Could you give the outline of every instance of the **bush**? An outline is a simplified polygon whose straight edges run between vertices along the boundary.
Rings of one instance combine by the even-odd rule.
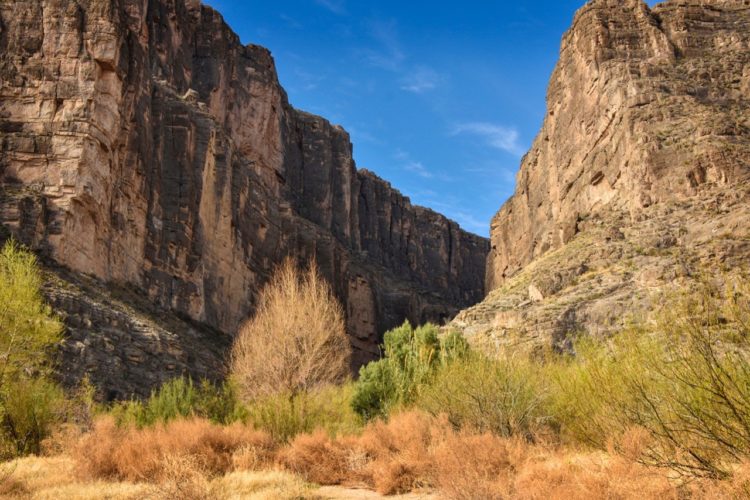
[[[3,391],[2,408],[3,455],[7,457],[19,456],[31,454],[39,454],[42,450],[42,442],[49,437],[55,426],[64,420],[66,407],[65,397],[60,387],[44,378],[30,378],[22,377],[17,380],[7,384]]]
[[[203,419],[176,420],[146,428],[118,427],[112,417],[103,417],[96,422],[93,430],[82,438],[72,452],[80,466],[82,474],[91,478],[136,481],[159,482],[170,475],[170,467],[180,462],[190,462],[195,470],[200,470],[206,475],[222,474],[232,470],[235,464],[234,455],[254,450],[258,465],[267,465],[272,459],[275,449],[273,441],[267,434],[238,423],[227,426],[220,426]]]
[[[186,417],[196,417],[205,418],[220,424],[229,424],[236,421],[244,421],[247,417],[247,409],[238,401],[234,387],[229,382],[217,386],[205,380],[199,385],[195,385],[190,378],[178,378],[166,383],[157,390],[153,391],[146,402],[130,401],[115,404],[110,411],[120,426],[132,425],[142,427]]]
[[[416,398],[419,388],[430,381],[438,368],[466,355],[469,349],[467,343],[459,333],[452,333],[440,339],[438,327],[430,324],[414,329],[407,321],[400,327],[387,332],[384,337],[384,357],[361,368],[352,401],[352,405],[356,412],[368,419],[387,415],[393,408],[411,404]]]
[[[555,408],[567,435],[601,447],[634,426],[645,429],[655,438],[641,458],[646,463],[673,468],[683,474],[725,477],[731,472],[731,464],[747,460],[750,455],[750,288],[745,279],[730,279],[725,290],[705,282],[695,289],[670,298],[651,323],[644,323],[616,336],[605,345],[589,343],[579,344],[577,360],[556,366],[557,399]]]
[[[42,280],[34,255],[21,248],[11,240],[0,251],[0,350],[3,354],[0,358],[0,441],[1,451],[6,457],[40,452],[42,441],[50,434],[52,427],[63,415],[63,393],[51,379],[53,368],[52,361],[55,351],[62,338],[62,325],[52,314],[50,308],[44,304],[40,292]]]
[[[276,271],[272,279],[261,292],[256,313],[241,329],[233,347],[231,372],[243,398],[248,401],[281,393],[293,396],[324,386],[341,382],[349,376],[351,347],[345,330],[343,310],[313,262],[306,272],[300,272],[291,260],[286,260]]]
[[[480,433],[489,432],[499,436],[520,436],[530,439],[549,419],[546,406],[548,389],[544,380],[538,375],[541,367],[528,360],[509,357],[493,359],[477,354],[445,366],[439,370],[434,380],[423,388],[416,405],[436,416],[444,413],[456,428],[470,428]]]
[[[271,396],[255,401],[248,406],[248,422],[257,428],[266,431],[279,442],[287,442],[298,434],[311,433],[317,430],[333,435],[358,432],[362,426],[362,419],[351,409],[352,384],[341,386],[332,386],[307,393],[303,393],[292,396],[283,393]]]

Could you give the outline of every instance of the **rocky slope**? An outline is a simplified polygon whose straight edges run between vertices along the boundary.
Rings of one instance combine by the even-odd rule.
[[[202,324],[209,330],[231,334],[252,311],[255,297],[275,264],[288,255],[304,260],[314,255],[344,305],[358,364],[375,356],[381,332],[406,318],[416,322],[443,320],[484,297],[483,277],[488,243],[434,212],[416,206],[373,173],[355,169],[348,133],[325,120],[293,109],[278,81],[270,53],[260,46],[242,45],[217,12],[195,0],[0,0],[0,220],[13,234],[60,265],[104,282],[133,288],[162,310]],[[210,352],[210,336],[186,349]],[[141,382],[120,383],[130,392]],[[102,336],[101,329],[91,328],[87,336]],[[184,334],[176,327],[169,335]]]
[[[676,279],[689,278],[700,272],[745,264],[749,255],[748,178],[750,167],[750,3],[746,0],[669,0],[650,9],[642,0],[592,0],[577,13],[572,27],[563,38],[560,59],[549,84],[547,115],[540,133],[522,162],[515,193],[493,219],[487,275],[488,299],[480,305],[462,313],[454,324],[481,341],[560,345],[573,332],[606,333],[618,328],[638,311],[648,309],[654,293]]]

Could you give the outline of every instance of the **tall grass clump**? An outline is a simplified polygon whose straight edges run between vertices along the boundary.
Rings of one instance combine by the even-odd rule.
[[[0,251],[0,455],[7,457],[40,452],[42,442],[50,433],[53,425],[63,416],[65,403],[62,391],[52,379],[54,353],[62,339],[62,325],[52,314],[51,310],[42,299],[40,291],[42,279],[34,256],[10,239]]]
[[[302,271],[288,258],[275,272],[271,280],[261,291],[256,313],[241,329],[233,347],[231,373],[243,399],[249,401],[285,393],[292,401],[296,395],[329,385],[343,382],[349,376],[351,347],[345,329],[343,309],[335,298],[329,285],[320,274],[314,261],[306,271]]]
[[[411,405],[416,399],[420,388],[430,382],[439,368],[459,359],[467,354],[469,350],[468,344],[459,333],[451,333],[440,339],[438,327],[428,324],[414,329],[408,321],[401,326],[384,334],[383,358],[361,368],[352,401],[352,405],[355,411],[367,419],[387,415],[393,408]]]

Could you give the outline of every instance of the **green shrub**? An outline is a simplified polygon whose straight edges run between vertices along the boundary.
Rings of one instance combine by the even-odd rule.
[[[66,401],[62,390],[58,385],[44,378],[31,378],[23,377],[15,381],[8,383],[3,392],[2,405],[2,419],[1,426],[3,435],[2,446],[2,456],[9,457],[40,453],[42,441],[49,436],[54,427],[65,419]]]
[[[500,436],[522,436],[530,439],[549,420],[546,410],[547,389],[545,381],[539,375],[540,366],[527,359],[507,357],[493,359],[477,354],[447,365],[440,369],[432,382],[423,387],[417,402],[418,407],[436,416],[442,414],[447,416],[451,424],[458,428],[469,428],[481,433],[490,432]]]
[[[384,337],[384,357],[361,368],[352,401],[352,405],[355,411],[366,419],[387,415],[395,407],[411,404],[416,398],[419,388],[433,377],[437,369],[465,355],[469,350],[468,345],[463,337],[457,333],[452,333],[440,339],[438,327],[430,324],[415,329],[407,321],[400,327],[387,332]]]
[[[363,420],[352,409],[351,400],[354,390],[352,383],[342,386],[331,386],[314,391],[298,393],[293,396],[286,394],[278,394],[260,399],[250,404],[248,408],[248,422],[258,429],[270,433],[274,439],[280,442],[287,442],[297,435],[323,429],[332,436],[358,432],[362,428]]]
[[[54,424],[62,418],[64,403],[63,393],[51,379],[53,368],[52,360],[62,337],[62,325],[52,314],[50,308],[43,302],[40,292],[42,280],[34,255],[28,252],[11,240],[5,244],[0,252],[0,353],[0,439],[4,456],[39,452],[42,441],[51,431]]]
[[[186,417],[203,417],[220,424],[228,424],[236,421],[245,420],[247,416],[246,410],[237,397],[234,387],[229,382],[218,386],[204,380],[200,385],[195,385],[191,379],[182,377],[169,381],[153,392],[146,402],[130,401],[118,403],[112,407],[111,412],[120,426],[132,425],[142,427]]]
[[[653,439],[640,458],[646,463],[672,468],[683,474],[721,477],[730,474],[731,464],[750,459],[750,286],[747,280],[734,278],[724,290],[705,281],[698,287],[670,298],[653,319],[618,335],[605,344],[583,343],[578,346],[577,359],[547,368],[556,385],[554,411],[561,423],[564,434],[573,439],[603,447],[633,426],[646,429]]]
[[[54,350],[62,340],[62,324],[52,316],[51,310],[43,301],[40,292],[42,280],[34,255],[22,248],[11,239],[0,251],[0,352],[4,353],[0,359],[0,387],[22,376],[48,376],[52,369],[51,361]]]

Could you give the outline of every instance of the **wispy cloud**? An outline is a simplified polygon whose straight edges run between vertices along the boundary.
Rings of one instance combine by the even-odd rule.
[[[434,174],[427,169],[421,162],[415,161],[411,161],[405,165],[406,170],[414,173],[421,177],[429,179],[433,178]]]
[[[452,133],[453,135],[466,134],[472,134],[483,138],[489,146],[509,153],[515,156],[521,156],[525,153],[525,149],[519,142],[520,137],[518,132],[515,128],[484,122],[463,123],[455,127]]]
[[[397,24],[395,20],[385,21],[378,20],[370,22],[369,31],[370,36],[375,43],[376,47],[364,49],[362,52],[364,59],[371,65],[383,69],[394,72],[400,71],[406,56],[401,47],[398,35]]]
[[[367,143],[381,144],[382,142],[374,135],[365,129],[354,126],[348,125],[346,128],[349,133],[354,143],[369,142]]]
[[[454,179],[449,175],[443,171],[428,168],[423,162],[413,159],[409,153],[401,149],[397,149],[393,156],[395,160],[402,164],[405,170],[425,179],[430,179],[442,182],[452,182]]]
[[[346,13],[345,0],[314,0],[316,4],[320,5],[333,13],[338,15],[342,15]]]
[[[462,211],[458,211],[451,214],[455,221],[463,228],[481,235],[486,236],[489,234],[489,221],[481,220],[471,214]]]
[[[401,80],[401,89],[410,92],[420,94],[435,89],[442,79],[438,73],[429,67],[421,66],[423,67],[418,67],[404,76]]]

